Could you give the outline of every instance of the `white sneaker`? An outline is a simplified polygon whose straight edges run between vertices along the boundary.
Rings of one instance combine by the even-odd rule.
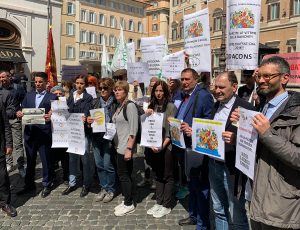
[[[123,204],[122,207],[118,208],[114,213],[115,216],[120,217],[118,216],[123,216],[134,212],[135,210],[135,208],[133,204],[129,206]]]
[[[116,211],[122,207],[124,205],[124,201],[122,201],[121,204],[117,205],[114,209],[114,211]]]
[[[153,215],[154,218],[160,218],[166,215],[167,215],[171,212],[171,208],[169,208],[161,207],[160,209],[156,211]]]
[[[102,201],[106,195],[107,194],[105,190],[103,189],[101,189],[100,193],[97,194],[95,200],[97,202]]]
[[[147,211],[148,216],[149,215],[152,215],[158,211],[158,210],[164,206],[157,204],[156,204],[151,208]]]

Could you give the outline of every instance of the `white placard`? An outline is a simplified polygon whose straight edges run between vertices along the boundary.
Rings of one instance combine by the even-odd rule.
[[[235,167],[237,168],[250,178],[253,180],[254,176],[255,161],[256,155],[257,141],[258,135],[256,131],[252,125],[251,125],[253,118],[258,112],[245,109],[241,107],[239,108],[240,114],[239,125],[237,133],[236,156]]]
[[[162,76],[163,76],[168,79],[169,78],[175,79],[179,79],[181,76],[181,72],[185,67],[185,56],[184,52],[186,51],[180,51],[175,53],[167,55],[163,58],[162,65]]]
[[[68,115],[67,111],[57,112],[59,111],[53,111],[51,116],[52,128],[52,148],[67,148],[69,147],[68,142],[68,131],[69,129],[67,125],[67,119]]]
[[[170,129],[171,138],[172,144],[177,146],[178,147],[185,149],[186,148],[183,134],[180,128],[181,124],[181,121],[177,119],[173,118],[169,118],[168,121],[169,121]]]
[[[84,125],[82,119],[84,115],[83,113],[71,113],[69,118],[68,119],[67,124],[69,129],[68,130],[68,142],[69,148],[68,146],[67,152],[76,154],[80,155],[84,155],[86,150],[85,147],[85,138]]]
[[[211,55],[210,40],[210,36],[209,15],[208,8],[201,10],[191,14],[184,15],[184,47],[186,52],[189,56],[189,62],[192,68],[198,71],[211,72]]]
[[[114,137],[116,133],[116,128],[114,123],[106,123],[106,132],[104,136],[102,137],[105,139],[109,140],[113,140]]]
[[[128,60],[128,63],[134,63],[135,61],[135,43],[133,42],[129,43],[127,43]]]
[[[227,0],[227,41],[226,50],[227,56],[226,60],[227,64],[227,69],[242,69],[253,70],[257,67],[258,61],[259,39],[260,22],[261,12],[261,0]]]
[[[23,108],[22,111],[23,115],[24,114],[22,118],[22,125],[26,125],[39,124],[44,125],[45,123],[45,117],[44,119],[45,113],[45,108]]]
[[[192,131],[192,146],[193,151],[210,156],[211,157],[221,160],[225,160],[225,144],[221,133],[225,131],[225,123],[220,121],[216,121],[204,119],[193,118]]]
[[[141,116],[141,122],[142,130],[141,137],[141,141],[140,145],[142,146],[149,147],[158,147],[158,148],[162,147],[162,132],[163,120],[164,114],[162,113],[153,113],[152,115],[148,116],[145,114]]]
[[[93,98],[97,98],[96,90],[97,89],[93,86],[89,87],[86,87],[86,89],[87,93],[91,95]]]
[[[55,111],[63,110],[67,110],[68,108],[66,100],[60,100],[60,97],[59,100],[52,100],[51,103],[51,108],[52,112]]]
[[[94,121],[91,125],[93,132],[93,133],[106,132],[105,123],[105,115],[104,108],[99,108],[101,109],[96,109],[90,110],[90,114],[92,119],[94,119]]]
[[[142,62],[147,62],[149,66],[149,74],[152,76],[158,76],[161,74],[161,70],[163,57],[167,54],[167,50],[166,41],[164,36],[158,36],[154,37],[141,38],[141,46],[142,58]]]
[[[128,82],[131,83],[136,80],[140,83],[142,83],[142,81],[145,85],[149,85],[150,81],[149,71],[148,64],[144,62],[138,62],[134,63],[128,63],[127,66],[127,72]]]

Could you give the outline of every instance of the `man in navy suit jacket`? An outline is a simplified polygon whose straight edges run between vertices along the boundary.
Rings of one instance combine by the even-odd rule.
[[[222,135],[225,142],[225,162],[212,159],[211,157],[209,160],[209,178],[213,208],[215,215],[215,229],[229,229],[231,225],[235,229],[241,229],[245,230],[249,229],[248,221],[246,215],[244,194],[239,194],[239,190],[243,193],[245,186],[246,178],[239,170],[235,168],[235,162],[236,146],[232,144],[236,137],[237,127],[232,124],[230,120],[230,115],[236,108],[241,107],[251,110],[255,110],[255,107],[250,104],[236,95],[238,84],[236,76],[233,72],[223,72],[216,77],[215,84],[215,94],[216,102],[212,112],[211,119],[217,120],[225,122],[225,131]]]
[[[198,74],[194,69],[186,68],[181,73],[182,90],[184,94],[183,99],[178,109],[178,112],[176,118],[183,121],[181,127],[184,132],[191,127],[193,118],[204,118],[208,119],[211,115],[211,111],[214,103],[213,98],[209,91],[204,87],[197,84]],[[189,199],[189,217],[179,221],[179,225],[188,225],[197,224],[197,229],[209,229],[209,187],[206,175],[206,180],[205,177],[205,173],[199,172],[204,170],[203,167],[193,168],[190,173],[189,190],[190,194]],[[175,146],[172,146],[172,152],[178,156],[180,165],[181,163],[181,169],[184,173],[185,166],[184,161],[185,151]],[[187,148],[191,148],[191,138],[184,134],[185,143]],[[200,173],[202,178],[199,180]],[[183,179],[186,175],[182,175]]]
[[[22,106],[24,108],[45,108],[45,118],[46,124],[42,125],[26,125],[24,132],[24,143],[26,152],[27,160],[27,166],[25,180],[25,186],[23,190],[18,193],[20,194],[24,194],[36,189],[34,181],[37,152],[39,152],[42,163],[43,171],[43,179],[42,183],[44,188],[41,194],[42,198],[43,198],[49,195],[51,191],[52,175],[52,170],[50,158],[50,152],[52,141],[50,116],[49,112],[51,108],[51,100],[55,100],[58,98],[54,94],[47,92],[46,87],[47,87],[48,77],[46,73],[42,72],[34,72],[35,86],[35,90],[27,93],[23,101]],[[17,117],[21,118],[24,114],[20,111],[17,112]]]

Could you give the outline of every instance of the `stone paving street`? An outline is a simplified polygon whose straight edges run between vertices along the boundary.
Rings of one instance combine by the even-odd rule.
[[[177,224],[178,220],[187,216],[186,206],[187,200],[183,201],[183,204],[177,202],[177,204],[170,214],[160,219],[156,219],[146,214],[147,209],[153,206],[155,202],[152,198],[154,194],[149,188],[140,188],[136,190],[137,207],[135,213],[122,217],[115,217],[113,213],[114,208],[122,199],[120,194],[111,202],[107,204],[99,202],[95,202],[95,196],[99,191],[96,180],[91,192],[84,198],[79,197],[81,188],[67,196],[62,196],[61,192],[65,189],[65,185],[61,184],[62,180],[60,171],[57,172],[58,176],[58,183],[54,184],[54,188],[49,196],[43,199],[39,194],[35,194],[19,197],[15,194],[23,187],[23,180],[18,173],[15,171],[10,173],[10,178],[12,186],[12,204],[18,209],[18,216],[15,218],[9,218],[0,211],[0,229],[57,229],[174,229],[195,229],[195,226],[181,227]],[[38,164],[37,169],[36,181],[38,186],[37,192],[41,191],[41,164]],[[135,159],[135,165],[141,164],[143,158],[139,157]]]

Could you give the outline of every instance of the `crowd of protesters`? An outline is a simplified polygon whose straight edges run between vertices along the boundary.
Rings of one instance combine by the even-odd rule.
[[[61,85],[53,87],[50,93],[47,89],[47,75],[43,72],[34,72],[35,89],[27,94],[21,86],[11,82],[10,72],[0,71],[1,88],[0,93],[0,135],[1,141],[0,164],[0,203],[2,210],[12,217],[17,216],[17,211],[10,203],[10,184],[8,175],[12,162],[16,162],[19,173],[24,179],[25,186],[17,195],[22,195],[36,190],[35,177],[35,167],[38,152],[42,163],[43,189],[41,193],[42,198],[50,196],[58,160],[62,163],[64,183],[66,187],[62,194],[66,196],[78,188],[81,174],[82,181],[81,198],[89,193],[95,174],[101,191],[94,197],[97,202],[107,203],[114,199],[119,188],[124,198],[114,209],[115,216],[123,216],[135,212],[136,204],[134,195],[135,183],[132,176],[134,171],[133,154],[143,150],[145,158],[145,177],[140,186],[146,185],[153,171],[156,204],[147,211],[148,215],[158,218],[168,215],[174,207],[176,198],[183,199],[189,194],[188,216],[179,221],[179,225],[196,225],[196,229],[252,229],[256,230],[283,229],[300,229],[300,94],[286,89],[290,75],[289,64],[282,58],[275,56],[263,61],[251,76],[246,77],[246,85],[238,90],[238,81],[234,72],[219,72],[212,85],[205,74],[199,75],[192,67],[182,70],[181,79],[170,79],[164,81],[152,76],[149,86],[145,87],[136,81],[128,84],[126,70],[119,70],[110,78],[98,79],[92,76],[76,76],[73,82],[63,81]],[[86,150],[83,156],[66,152],[64,148],[51,148],[51,101],[59,97],[66,97],[69,113],[83,113]],[[187,171],[186,156],[191,153],[193,117],[222,121],[226,124],[222,137],[225,143],[225,162],[205,156]],[[240,107],[261,112],[250,122],[259,135],[258,142],[255,177],[253,181],[235,167],[237,125]],[[137,146],[141,112],[148,116],[154,113],[164,113],[161,147],[150,147],[142,148]],[[103,138],[104,133],[93,133],[91,127],[94,121],[90,113],[90,109],[105,108],[105,122],[115,124],[116,133],[112,141]],[[26,125],[23,134],[21,121],[23,116],[22,108],[45,108],[45,125]],[[186,150],[171,144],[169,117],[181,120],[181,129],[184,135]],[[95,86],[98,98],[94,98],[85,91],[87,86]],[[141,108],[140,99],[144,101],[147,99],[146,107]],[[24,159],[24,151],[26,155],[26,165]]]

